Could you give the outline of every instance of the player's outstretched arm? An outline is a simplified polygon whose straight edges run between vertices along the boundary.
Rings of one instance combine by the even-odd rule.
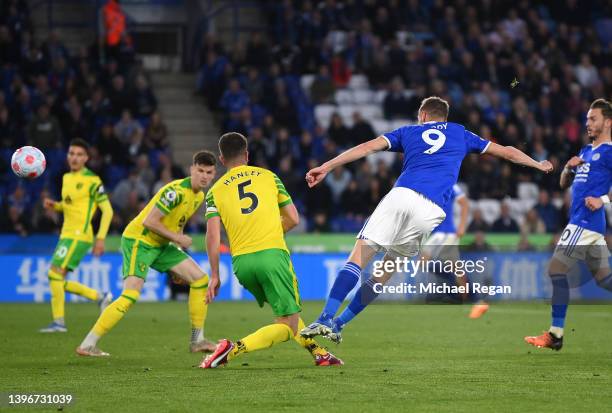
[[[512,146],[504,146],[491,142],[488,147],[485,153],[519,164],[533,168],[546,173],[552,172],[553,168],[552,164],[547,160],[539,162],[535,160],[520,150]]]
[[[280,208],[281,219],[284,233],[286,233],[295,227],[299,224],[299,215],[297,209],[294,204],[291,203]]]
[[[211,271],[206,300],[207,303],[212,302],[217,295],[220,286],[219,269],[219,265],[221,229],[221,221],[219,216],[213,216],[207,219],[207,226],[206,239],[207,253]]]
[[[61,201],[56,201],[49,198],[44,198],[43,201],[43,207],[46,209],[51,209],[56,211],[57,212],[63,212],[63,205]]]
[[[328,173],[337,167],[354,161],[373,153],[388,149],[389,145],[388,140],[381,136],[351,148],[332,159],[326,162],[320,166],[312,169],[306,174],[306,181],[311,188],[322,181]]]
[[[103,201],[98,203],[101,213],[100,225],[97,233],[95,243],[92,252],[94,256],[101,256],[104,252],[104,242],[108,232],[112,219],[114,213],[110,201],[107,199]]]
[[[153,207],[143,222],[144,227],[162,237],[176,244],[182,248],[189,248],[193,242],[190,237],[181,233],[176,233],[170,230],[163,224],[162,219],[164,217],[164,213],[157,207]]]
[[[567,162],[561,174],[560,179],[560,185],[561,189],[566,189],[572,184],[575,173],[574,168],[575,168],[585,162],[583,159],[577,156],[574,156]]]

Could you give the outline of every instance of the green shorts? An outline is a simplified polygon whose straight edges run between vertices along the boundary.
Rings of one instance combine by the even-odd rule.
[[[283,249],[268,249],[260,251],[237,256],[232,258],[233,270],[241,285],[254,295],[261,308],[266,301],[270,304],[276,316],[285,316],[301,312],[301,306],[297,278],[289,254]]]
[[[73,271],[80,263],[80,262],[89,251],[92,245],[90,242],[80,241],[68,238],[60,238],[53,255],[51,265],[62,269],[66,269],[69,271]]]
[[[189,258],[189,255],[171,243],[158,247],[151,246],[138,240],[122,237],[121,240],[121,246],[123,262],[122,265],[122,274],[123,278],[130,276],[136,276],[145,280],[150,267],[159,272],[166,272],[176,265]]]

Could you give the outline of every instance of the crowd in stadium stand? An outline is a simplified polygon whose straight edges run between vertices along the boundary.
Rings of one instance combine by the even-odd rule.
[[[228,51],[210,34],[200,51],[201,65],[197,87],[205,96],[210,108],[224,113],[223,131],[236,130],[249,135],[252,163],[273,168],[285,182],[308,220],[310,231],[356,231],[392,184],[402,168],[399,156],[385,156],[337,170],[327,178],[326,184],[308,191],[303,182],[305,170],[332,157],[340,151],[407,122],[414,122],[421,99],[432,94],[442,96],[451,103],[450,121],[459,122],[486,139],[522,149],[538,160],[550,159],[557,171],[545,176],[489,157],[469,156],[462,166],[460,181],[472,201],[472,231],[478,227],[488,231],[538,233],[558,231],[566,223],[569,199],[558,187],[559,174],[565,162],[585,144],[584,116],[592,99],[612,95],[612,68],[610,64],[611,3],[602,0],[496,1],[483,0],[293,1],[267,1],[268,41],[259,33]]]
[[[464,162],[459,180],[472,202],[469,231],[555,233],[566,223],[570,197],[558,189],[559,173],[564,163],[585,143],[584,117],[591,99],[612,95],[610,3],[604,0],[551,0],[535,2],[524,0],[360,0],[292,1],[263,1],[269,32],[251,34],[247,41],[225,46],[210,32],[200,46],[197,89],[210,109],[222,115],[222,131],[238,131],[248,135],[251,163],[273,169],[280,176],[305,218],[308,232],[356,232],[401,171],[401,156],[387,153],[337,170],[315,189],[306,189],[304,172],[346,149],[406,122],[414,122],[421,98],[431,95],[440,95],[451,103],[450,121],[459,122],[486,139],[520,148],[539,160],[550,159],[557,171],[547,176],[487,157],[469,156]],[[155,189],[183,173],[173,162],[168,148],[170,140],[147,76],[140,64],[129,56],[101,62],[95,48],[69,53],[55,32],[42,43],[35,42],[25,0],[3,0],[0,24],[0,189],[4,231],[22,233],[51,230],[59,218],[41,209],[40,196],[48,193],[57,198],[66,144],[72,137],[81,136],[93,144],[89,168],[102,176],[117,211],[113,229],[119,232]],[[42,179],[20,182],[9,173],[8,159],[15,147],[28,143],[41,147],[50,159],[50,169]]]
[[[130,51],[116,51],[105,56],[94,46],[74,51],[68,51],[57,33],[53,32],[42,42],[36,42],[26,1],[20,0],[2,1],[0,25],[0,205],[3,213],[0,222],[2,232],[12,232],[25,235],[31,232],[53,232],[59,229],[60,215],[42,209],[42,199],[47,196],[60,199],[61,175],[68,170],[65,163],[67,146],[71,139],[79,137],[88,141],[91,145],[89,168],[101,177],[115,207],[115,212],[112,230],[119,233],[150,197],[153,190],[169,180],[183,176],[183,171],[174,165],[170,157],[168,132],[157,110],[157,101],[146,72]],[[16,147],[31,143],[46,154],[48,168],[43,177],[32,181],[20,180],[10,173],[10,158]]]

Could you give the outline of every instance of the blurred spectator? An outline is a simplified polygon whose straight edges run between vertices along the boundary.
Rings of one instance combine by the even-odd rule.
[[[126,24],[126,17],[119,3],[119,0],[108,0],[106,4],[102,7],[100,30],[100,44],[104,47],[105,51],[106,57],[111,59],[120,60],[122,44],[126,43],[127,39]]]
[[[472,220],[469,225],[467,231],[472,233],[481,231],[482,232],[486,232],[490,230],[490,226],[484,219],[482,215],[482,211],[477,208],[472,211],[473,217],[472,215]]]
[[[240,113],[249,103],[249,97],[245,91],[241,89],[239,81],[236,79],[232,79],[229,84],[229,88],[223,95],[220,102],[220,107],[228,112],[231,120],[237,119]]]
[[[160,112],[156,111],[152,113],[150,122],[146,129],[145,136],[145,144],[149,149],[158,150],[165,150],[169,147],[168,132],[165,123],[161,119]]]
[[[159,179],[157,180],[153,186],[152,193],[156,194],[162,187],[169,183],[173,180],[172,173],[170,168],[165,168],[161,170]]]
[[[331,228],[329,224],[327,214],[321,211],[315,214],[313,220],[312,232],[317,233],[326,233],[331,231]]]
[[[510,215],[510,208],[507,202],[502,202],[501,206],[500,215],[498,219],[494,222],[491,228],[491,232],[506,233],[510,233],[519,232],[519,228],[517,223]]]
[[[45,104],[42,104],[38,109],[36,115],[33,116],[27,127],[27,134],[30,144],[37,147],[42,150],[47,150],[53,148],[62,146],[62,138],[60,126],[58,121],[54,116],[50,115],[49,107]]]
[[[366,141],[374,138],[376,134],[372,126],[368,121],[364,119],[358,111],[353,113],[353,125],[350,131],[349,135],[350,145],[356,145],[362,143]]]
[[[281,159],[279,166],[279,171],[278,176],[281,181],[284,185],[288,193],[292,196],[299,194],[305,189],[305,182],[303,177],[298,175],[294,169],[292,164],[292,160],[291,156],[286,156]]]
[[[468,245],[467,250],[475,252],[486,252],[492,250],[491,246],[486,240],[486,235],[484,231],[479,230],[474,233],[474,239],[472,243]]]
[[[331,120],[330,125],[327,132],[329,137],[338,147],[345,148],[349,147],[350,143],[350,133],[349,129],[345,126],[342,119],[338,113],[333,113]]]
[[[325,179],[325,184],[327,184],[331,190],[332,198],[333,203],[338,204],[341,196],[344,191],[348,186],[351,179],[351,173],[343,167],[338,167],[333,170]]]
[[[155,181],[155,174],[153,170],[150,166],[149,158],[146,154],[142,154],[138,156],[136,163],[136,168],[138,171],[138,180],[144,184],[147,188],[151,188]]]
[[[132,190],[127,192],[125,201],[118,211],[121,218],[124,226],[126,225],[136,217],[145,206],[145,203],[148,198],[146,197],[142,198],[137,190]]]
[[[120,210],[124,210],[128,205],[130,193],[134,193],[137,199],[143,199],[141,200],[149,199],[149,191],[145,183],[142,182],[139,178],[139,173],[138,169],[134,168],[130,170],[128,177],[119,182],[113,191],[111,199],[113,204],[117,205]],[[135,204],[134,199],[132,199],[132,208]]]
[[[100,176],[105,176],[106,167],[106,163],[105,158],[101,155],[98,146],[91,146],[89,150],[89,159],[87,163],[87,167],[96,174]]]
[[[0,108],[0,146],[5,148],[9,148],[13,147],[17,143],[18,137],[17,127],[10,117],[8,108],[5,105]]]
[[[353,178],[348,184],[345,190],[341,193],[340,206],[343,212],[350,216],[358,216],[364,213],[363,198],[363,193],[359,189],[356,181]]]
[[[150,88],[147,80],[144,75],[138,75],[136,78],[136,87],[133,96],[133,108],[135,117],[139,118],[146,118],[152,115],[157,107],[157,100]]]
[[[403,82],[400,77],[395,77],[391,83],[391,88],[389,92],[386,96],[383,103],[384,109],[384,114],[386,119],[405,119],[410,117],[411,113],[409,109],[410,105],[410,100],[405,95]]]
[[[540,189],[538,197],[538,203],[534,207],[534,208],[538,215],[545,225],[545,232],[552,233],[556,232],[559,228],[561,219],[560,218],[559,210],[550,202],[550,196],[547,190],[543,189]]]
[[[578,81],[582,87],[589,88],[595,85],[599,81],[597,69],[592,63],[589,55],[585,53],[581,55],[580,62],[575,68],[575,74]]]
[[[127,157],[126,150],[127,146],[120,142],[114,133],[113,124],[105,123],[101,130],[100,136],[96,144],[102,156],[107,164],[122,165],[126,163]]]
[[[259,127],[253,128],[249,137],[248,148],[249,156],[249,160],[256,165],[263,166],[268,164],[267,157],[268,159],[268,148],[269,142],[266,142],[266,139],[263,135],[263,130]]]
[[[58,233],[61,224],[59,214],[55,211],[51,209],[47,209],[43,207],[43,199],[52,197],[48,190],[43,190],[40,195],[38,201],[33,209],[32,218],[32,225],[36,232],[43,233]]]
[[[21,214],[27,212],[30,206],[32,201],[30,196],[22,185],[17,185],[12,193],[8,197],[8,201],[7,203],[9,207],[13,207]]]
[[[530,243],[527,233],[525,233],[521,232],[521,237],[518,244],[517,245],[517,251],[524,251],[522,252],[531,251],[535,251],[536,249],[534,245]]]
[[[535,208],[531,208],[527,213],[524,218],[524,220],[520,227],[521,234],[541,234],[546,233],[546,228],[544,223],[540,217],[537,210]]]
[[[14,206],[10,206],[8,209],[8,213],[5,218],[5,222],[3,226],[3,232],[17,234],[23,237],[28,236],[30,231],[29,221],[22,212],[20,212],[18,208]]]
[[[333,82],[334,86],[339,88],[346,87],[351,77],[351,72],[349,66],[345,60],[341,55],[337,53],[333,57],[331,61],[331,75]]]
[[[329,68],[325,65],[321,65],[318,74],[313,81],[310,90],[310,96],[313,104],[332,103],[333,101],[335,90],[335,86],[329,72]]]
[[[121,75],[118,74],[113,76],[110,91],[108,92],[108,96],[110,104],[111,114],[114,116],[118,117],[126,110],[130,110],[133,106],[133,99],[125,85],[125,78]]]
[[[131,113],[129,109],[124,109],[121,116],[120,120],[115,124],[114,129],[114,133],[117,138],[121,143],[121,144],[125,145],[130,143],[135,133],[142,130],[142,127],[138,121],[133,118]]]

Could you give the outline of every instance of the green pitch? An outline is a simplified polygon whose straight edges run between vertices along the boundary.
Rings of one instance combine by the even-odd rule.
[[[101,412],[274,411],[375,411],[380,410],[437,412],[512,411],[607,411],[610,407],[610,386],[612,382],[612,306],[570,306],[565,347],[560,353],[532,348],[522,342],[523,335],[539,333],[548,323],[549,306],[519,304],[494,306],[482,320],[467,320],[468,307],[449,306],[375,305],[366,310],[347,330],[340,346],[330,345],[330,349],[345,361],[346,366],[334,368],[316,368],[307,353],[292,342],[236,359],[229,367],[206,371],[195,368],[202,357],[187,353],[189,328],[186,303],[138,303],[110,335],[101,341],[101,347],[113,355],[108,359],[79,358],[73,351],[98,315],[93,304],[68,304],[66,311],[69,330],[67,334],[43,335],[35,332],[49,321],[49,305],[0,304],[0,355],[0,393],[72,393],[77,401],[63,411]],[[216,303],[210,307],[206,331],[210,338],[238,338],[269,322],[270,309],[259,310],[253,302],[238,303]],[[311,321],[321,307],[321,303],[305,303],[305,322]],[[0,408],[4,411],[25,411],[21,408]]]

